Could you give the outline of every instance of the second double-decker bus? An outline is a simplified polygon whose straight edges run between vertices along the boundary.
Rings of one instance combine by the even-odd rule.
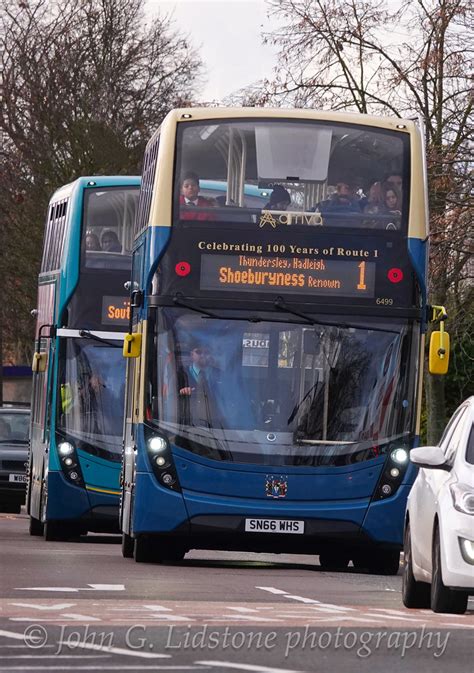
[[[118,526],[125,376],[121,347],[128,322],[129,289],[123,286],[130,282],[131,269],[132,227],[138,201],[140,179],[136,177],[100,177],[81,177],[56,191],[50,201],[47,214],[42,262],[39,278],[36,341],[33,369],[31,440],[29,461],[27,507],[32,535],[44,535],[47,540],[60,540],[90,531],[114,532]]]
[[[184,109],[172,111],[147,146],[135,232],[131,329],[123,348],[129,358],[122,505],[123,554],[144,562],[181,558],[191,548],[315,553],[324,568],[353,566],[387,574],[398,572],[406,498],[414,477],[408,451],[418,442],[424,333],[431,314],[426,303],[427,209],[422,133],[413,121],[326,112],[253,109]],[[200,180],[226,183],[226,198],[217,201],[200,194]],[[249,189],[265,190],[270,196],[265,206],[246,202]]]

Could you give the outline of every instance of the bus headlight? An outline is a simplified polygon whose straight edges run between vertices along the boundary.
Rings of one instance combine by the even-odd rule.
[[[144,429],[146,450],[151,468],[154,475],[162,486],[175,491],[180,491],[181,489],[170,446],[166,437],[158,435],[154,429],[145,424]]]
[[[61,456],[69,456],[73,454],[74,452],[74,447],[70,442],[66,441],[63,441],[58,444],[58,451]]]
[[[84,481],[79,461],[74,443],[57,434],[56,439],[58,452],[62,471],[67,480],[77,486],[84,486]]]
[[[394,462],[398,464],[403,465],[407,463],[409,458],[409,454],[407,450],[403,448],[398,448],[391,452],[391,458]]]
[[[152,436],[147,442],[149,450],[153,453],[159,453],[164,451],[167,449],[168,445],[166,441],[163,437],[157,436]]]
[[[388,448],[386,461],[372,500],[382,500],[394,496],[401,485],[405,474],[409,464],[409,452],[407,448],[399,446],[393,449]]]

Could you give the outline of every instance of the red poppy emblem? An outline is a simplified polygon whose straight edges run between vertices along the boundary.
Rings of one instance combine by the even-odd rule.
[[[177,275],[182,277],[186,276],[190,273],[191,269],[190,263],[186,262],[180,262],[176,264],[175,271]]]
[[[402,270],[398,268],[393,268],[389,270],[387,275],[390,282],[394,283],[398,283],[402,281],[404,276]]]

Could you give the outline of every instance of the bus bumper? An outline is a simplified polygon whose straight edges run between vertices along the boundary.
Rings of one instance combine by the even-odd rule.
[[[49,470],[48,475],[48,485],[47,520],[71,520],[83,522],[85,529],[104,532],[118,532],[118,519],[119,495],[95,492],[70,484],[60,472]]]
[[[162,488],[151,473],[137,473],[136,478],[136,490],[141,496],[133,502],[133,535],[171,535],[185,538],[190,548],[264,549],[275,544],[276,537],[283,546],[279,551],[283,551],[287,543],[294,551],[298,548],[327,546],[336,543],[341,546],[364,546],[368,544],[389,548],[401,548],[403,533],[403,520],[406,500],[410,486],[401,486],[395,497],[371,504],[369,499],[330,501],[321,502],[243,499],[231,497],[208,496],[186,490],[181,493]],[[305,534],[265,535],[245,532],[245,520],[249,518],[260,518],[301,520],[305,522]]]

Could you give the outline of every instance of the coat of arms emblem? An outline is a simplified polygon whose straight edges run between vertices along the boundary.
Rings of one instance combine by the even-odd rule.
[[[286,497],[288,489],[288,484],[286,476],[281,476],[277,477],[272,475],[267,475],[265,482],[265,490],[267,497],[276,498],[274,499]]]

